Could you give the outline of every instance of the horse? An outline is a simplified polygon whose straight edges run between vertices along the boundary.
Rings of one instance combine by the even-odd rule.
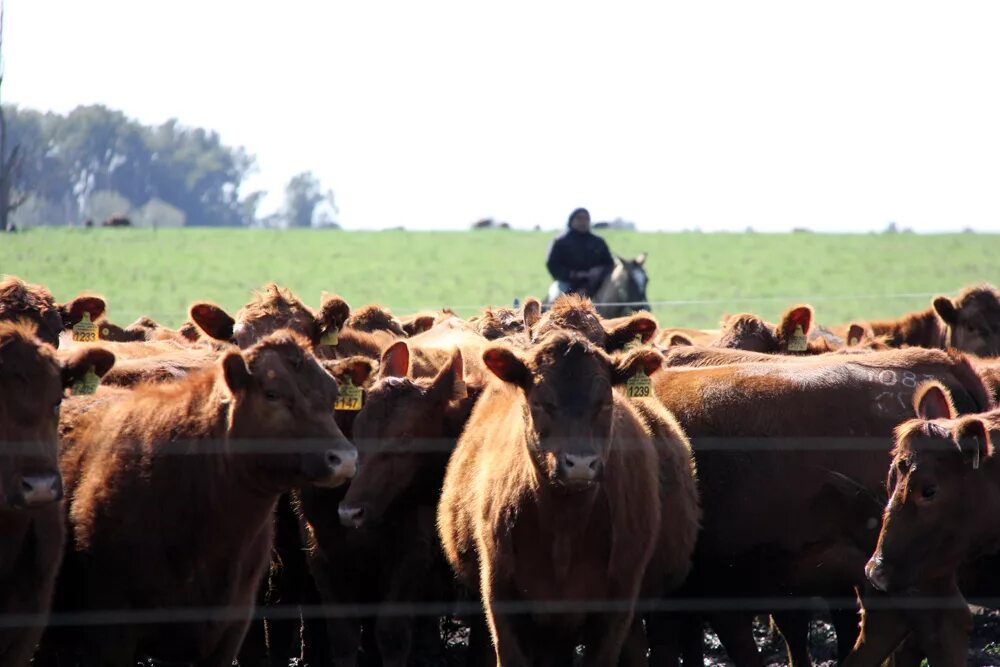
[[[620,317],[639,310],[650,310],[646,294],[648,279],[644,266],[648,253],[643,252],[631,260],[615,255],[615,266],[595,291],[590,296],[599,314],[605,318]],[[560,293],[558,282],[553,282],[548,292],[548,296],[543,306],[544,310]],[[630,305],[616,305],[625,303]]]

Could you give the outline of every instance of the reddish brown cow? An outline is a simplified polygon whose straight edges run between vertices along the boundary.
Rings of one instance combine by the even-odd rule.
[[[876,550],[865,568],[869,579],[880,590],[891,592],[911,590],[945,592],[962,599],[954,586],[960,566],[976,556],[1000,552],[1000,530],[995,519],[1000,503],[1000,467],[995,459],[991,436],[1000,438],[1000,410],[980,415],[958,417],[949,391],[937,382],[923,384],[913,399],[918,418],[905,422],[896,429],[896,441],[888,484],[890,491]],[[918,631],[915,636],[933,665],[965,664],[971,619],[964,605],[958,608],[907,612],[904,620]],[[873,636],[884,635],[885,629],[866,627],[866,639],[871,645]],[[877,637],[890,649],[902,636]]]
[[[0,660],[6,665],[27,665],[46,622],[57,572],[62,558],[65,529],[63,514],[59,501],[62,497],[62,485],[58,467],[58,444],[57,427],[64,388],[72,386],[90,369],[101,376],[114,362],[114,356],[98,347],[79,351],[60,362],[49,346],[36,337],[34,323],[26,322],[0,322],[0,617],[8,620],[0,630]]]
[[[49,290],[42,286],[28,284],[13,276],[6,276],[0,283],[0,321],[27,319],[36,325],[38,338],[55,347],[59,346],[60,333],[71,328],[82,320],[84,313],[89,314],[92,321],[96,321],[103,313],[106,307],[104,300],[97,296],[84,295],[64,304],[57,304]]]
[[[440,311],[424,311],[410,315],[400,317],[399,319],[407,335],[411,337],[428,330],[437,324],[456,316],[450,309],[443,309]]]
[[[541,306],[539,300],[532,298],[527,298],[520,311],[512,308],[501,307],[485,309],[482,314],[470,318],[469,322],[473,330],[488,340],[495,340],[514,335],[522,334],[537,322],[541,314]]]
[[[276,332],[245,352],[228,351],[217,366],[173,383],[139,386],[121,400],[96,407],[77,423],[60,462],[69,500],[70,545],[55,600],[65,610],[114,612],[106,625],[53,632],[55,645],[75,645],[101,664],[130,665],[140,656],[195,664],[231,665],[246,631],[255,595],[269,560],[273,531],[271,518],[279,493],[305,483],[338,486],[354,474],[356,451],[336,426],[331,409],[339,388],[303,345],[308,343],[291,332]],[[137,616],[166,609],[172,623],[132,624]],[[214,609],[217,616],[184,620],[188,611]]]
[[[840,654],[845,655],[853,645],[857,625],[853,601],[854,587],[864,585],[864,564],[874,545],[892,428],[910,415],[912,391],[923,378],[937,378],[950,387],[964,412],[979,412],[990,403],[983,385],[967,361],[938,351],[915,349],[846,357],[822,356],[793,363],[748,364],[708,368],[668,369],[653,377],[657,397],[675,415],[694,444],[704,516],[694,570],[684,590],[694,596],[818,596],[851,601],[833,608]],[[718,611],[710,620],[737,665],[761,665],[750,631],[751,612],[755,611],[749,603],[747,614]],[[775,619],[795,636],[804,636],[794,627],[804,616],[780,613]],[[806,645],[791,646],[793,665],[808,661]]]
[[[661,519],[657,451],[641,421],[625,398],[612,391],[642,369],[648,373],[658,368],[661,359],[655,351],[644,349],[615,361],[578,334],[558,332],[545,337],[523,357],[506,346],[494,345],[484,351],[483,362],[501,381],[488,384],[449,462],[438,510],[438,529],[448,561],[464,584],[480,591],[500,665],[522,665],[567,659],[579,643],[585,644],[587,665],[616,665],[632,623],[633,609],[657,541]],[[518,615],[523,604],[556,604],[551,612],[536,610],[530,616]]]
[[[978,285],[964,288],[955,299],[943,296],[934,297],[930,309],[905,315],[895,320],[873,321],[869,324],[876,335],[886,337],[888,344],[895,347],[904,346],[917,346],[942,349],[953,348],[984,357],[1000,356],[1000,300],[996,289],[991,285]]]
[[[558,297],[547,311],[536,321],[528,326],[531,342],[537,342],[549,333],[566,330],[578,332],[594,344],[609,352],[620,351],[634,341],[649,342],[655,334],[658,326],[656,321],[650,314],[643,312],[611,320],[602,320],[591,302],[588,298],[570,294],[565,294]]]
[[[814,316],[812,307],[808,305],[799,305],[791,308],[783,314],[776,325],[768,323],[756,315],[745,313],[728,317],[723,321],[718,339],[708,345],[712,347],[738,349],[748,351],[773,354],[818,354],[833,351],[837,346],[824,336],[808,337],[812,330]]]

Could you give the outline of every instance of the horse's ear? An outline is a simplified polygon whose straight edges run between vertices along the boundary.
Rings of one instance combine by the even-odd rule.
[[[639,266],[643,266],[647,258],[647,252],[642,252],[634,259],[634,263]]]

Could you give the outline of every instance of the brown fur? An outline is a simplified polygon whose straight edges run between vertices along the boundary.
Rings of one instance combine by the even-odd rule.
[[[648,313],[641,311],[628,316],[607,320],[601,319],[589,298],[573,294],[565,294],[558,297],[530,330],[530,342],[537,342],[550,333],[560,331],[574,331],[579,333],[591,342],[609,352],[619,351],[638,337],[645,343],[653,339],[658,325],[655,319]]]
[[[176,382],[139,385],[121,400],[96,406],[77,422],[60,461],[69,499],[70,546],[56,599],[65,610],[194,609],[209,607],[250,608],[269,558],[272,535],[271,517],[279,492],[307,482],[337,485],[353,474],[355,451],[336,426],[330,408],[337,391],[336,383],[303,347],[305,341],[288,332],[276,332],[245,352],[229,351],[217,365]],[[78,632],[63,627],[54,633],[54,645],[76,644],[103,664],[132,665],[139,656],[227,665],[236,657],[250,614],[230,620],[169,625],[153,624],[90,627]]]
[[[770,354],[814,355],[833,351],[843,346],[836,346],[826,337],[812,337],[807,340],[807,350],[803,352],[791,352],[789,346],[797,325],[802,326],[803,334],[808,337],[812,330],[813,310],[809,305],[798,305],[790,308],[783,313],[777,324],[768,323],[758,316],[747,313],[730,316],[722,321],[719,337],[714,341],[707,344],[711,347],[728,348]]]
[[[28,284],[13,276],[6,276],[0,283],[0,321],[10,321],[20,319],[30,320],[36,325],[38,338],[54,347],[58,347],[60,333],[81,321],[84,312],[88,313],[95,322],[105,310],[105,303],[100,297],[85,295],[61,305],[56,303],[50,291],[45,286]]]
[[[685,589],[690,595],[829,596],[853,599],[854,587],[864,585],[863,565],[874,546],[875,533],[868,522],[878,522],[891,434],[896,424],[911,414],[908,401],[918,381],[929,375],[946,382],[963,412],[978,412],[989,402],[984,388],[966,360],[937,351],[912,349],[853,356],[825,355],[790,363],[759,363],[703,368],[668,369],[653,377],[657,397],[675,415],[694,444],[704,516],[694,571]],[[731,657],[738,663],[758,660],[750,635],[749,618],[718,611],[712,620],[735,633],[723,637]],[[834,611],[840,651],[844,656],[853,644],[857,623],[853,608]]]
[[[379,305],[371,304],[354,311],[346,321],[344,325],[355,330],[370,333],[378,331],[386,332],[400,338],[407,336],[402,324],[389,310]]]
[[[611,391],[640,363],[655,368],[660,361],[645,349],[624,368],[577,334],[555,333],[539,342],[523,359],[502,346],[487,347],[483,361],[508,381],[491,381],[477,405],[449,463],[438,511],[438,526],[447,559],[463,583],[481,594],[500,664],[529,664],[535,660],[567,659],[578,642],[585,644],[588,664],[615,666],[632,621],[632,610],[659,536],[660,512],[657,454],[644,425],[626,399]],[[617,600],[616,610],[594,615],[584,609],[570,614],[537,614],[515,623],[505,605],[541,600],[586,602]],[[562,488],[560,480],[582,474],[561,462],[572,452],[597,456],[604,467],[603,480],[587,482],[573,492]],[[595,397],[602,396],[602,414],[588,412]]]
[[[0,535],[0,615],[7,618],[23,615],[38,621],[29,621],[22,627],[13,625],[0,629],[0,655],[4,664],[28,665],[49,613],[55,580],[63,554],[65,528],[61,506],[62,487],[59,475],[57,427],[64,388],[71,385],[91,367],[101,375],[114,363],[113,355],[96,348],[77,352],[60,360],[49,345],[37,338],[35,323],[26,321],[0,321]],[[47,490],[48,497],[26,495],[26,485]]]

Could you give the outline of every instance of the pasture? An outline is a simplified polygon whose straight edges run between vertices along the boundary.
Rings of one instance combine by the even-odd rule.
[[[315,307],[323,290],[341,294],[353,307],[379,301],[399,313],[446,306],[467,317],[485,305],[504,305],[528,295],[543,296],[550,280],[543,263],[553,233],[505,230],[447,232],[196,229],[37,229],[0,237],[0,273],[47,285],[60,301],[89,288],[108,298],[110,318],[123,324],[145,314],[171,327],[181,323],[192,300],[211,299],[233,312],[246,302],[250,291],[272,280],[289,287]],[[927,307],[930,293],[952,293],[971,282],[1000,281],[996,259],[1000,254],[1000,235],[958,235],[870,234],[865,235],[649,233],[599,231],[614,252],[627,257],[648,251],[649,300],[679,302],[653,306],[662,325],[715,328],[723,312],[753,311],[771,320],[794,301],[808,301],[815,307],[818,323],[835,324],[857,317],[875,318]]]

